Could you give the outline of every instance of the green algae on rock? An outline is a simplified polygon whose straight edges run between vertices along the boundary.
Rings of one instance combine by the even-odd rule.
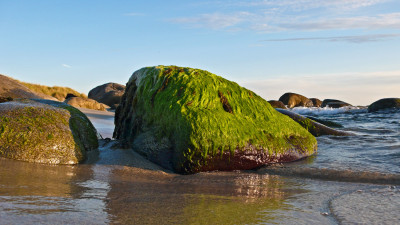
[[[171,66],[159,66],[140,69],[133,74],[127,84],[126,91],[116,112],[114,138],[127,141],[134,150],[144,155],[152,161],[180,173],[193,173],[202,171],[219,170],[253,169],[266,163],[292,161],[314,154],[317,147],[316,139],[305,129],[288,117],[281,114],[271,107],[269,103],[251,91],[241,87],[235,83],[203,70]]]
[[[76,164],[84,160],[86,156],[86,152],[98,148],[98,143],[97,132],[91,123],[85,115],[77,109],[64,103],[49,100],[33,99],[22,99],[1,103],[0,106],[0,157],[2,157],[24,161],[41,163],[58,164]]]

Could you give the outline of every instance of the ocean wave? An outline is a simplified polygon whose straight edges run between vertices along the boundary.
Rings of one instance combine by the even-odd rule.
[[[352,114],[359,113],[366,113],[368,109],[359,107],[351,106],[345,106],[347,107],[336,108],[324,107],[326,108],[308,107],[296,107],[291,109],[292,112],[303,115],[313,115],[317,116],[326,115],[331,115],[347,113],[354,113]]]
[[[366,171],[342,170],[331,169],[321,168],[299,167],[293,167],[277,166],[273,165],[264,167],[258,170],[259,173],[265,174],[285,176],[306,178],[315,179],[334,181],[350,182],[365,183],[382,184],[393,185],[400,185],[400,174],[393,174],[376,172]]]

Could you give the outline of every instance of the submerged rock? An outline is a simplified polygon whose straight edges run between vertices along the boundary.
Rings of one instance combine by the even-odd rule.
[[[34,100],[23,99],[0,103],[0,157],[2,157],[31,162],[57,164],[75,164],[85,160],[86,151],[98,148],[97,132],[91,123],[85,115],[77,109],[66,104],[49,100]]]
[[[316,117],[309,116],[305,116],[308,118],[319,123],[329,127],[338,128],[343,128],[343,125],[339,124],[339,123],[328,120],[316,118]]]
[[[118,106],[125,91],[125,86],[120,84],[114,83],[107,83],[96,87],[89,92],[88,97],[106,105],[110,106],[111,108],[115,108],[115,106]]]
[[[335,108],[339,108],[347,106],[352,106],[351,104],[344,102],[340,100],[332,99],[325,99],[322,103],[321,107],[323,108],[326,107]]]
[[[287,108],[283,102],[274,100],[270,100],[268,101],[273,108],[278,108],[287,109]]]
[[[267,163],[293,161],[314,154],[317,148],[317,141],[312,135],[291,119],[281,114],[271,107],[269,103],[251,91],[241,87],[235,83],[203,70],[170,66],[145,67],[137,71],[132,75],[128,83],[120,105],[116,110],[114,138],[125,141],[136,151],[142,154],[155,163],[179,173],[193,173],[202,171],[221,170],[253,169]]]
[[[83,98],[81,97],[69,97],[71,98],[67,98],[64,102],[72,106],[77,107],[91,109],[97,110],[104,111],[108,108],[110,108],[106,105],[98,102],[96,100]]]
[[[288,108],[299,107],[312,107],[313,105],[312,101],[306,97],[299,94],[293,93],[286,93],[280,97],[279,100],[280,101],[284,103]]]
[[[349,136],[353,134],[336,130],[319,123],[308,118],[287,110],[281,109],[275,109],[279,112],[283,114],[288,116],[310,132],[313,135],[317,137],[320,136],[324,135],[345,136]]]
[[[374,112],[382,109],[395,108],[400,108],[400,98],[386,98],[373,102],[368,108],[368,112]]]

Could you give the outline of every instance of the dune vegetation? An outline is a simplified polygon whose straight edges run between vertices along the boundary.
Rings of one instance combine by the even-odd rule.
[[[77,96],[78,97],[86,98],[88,97],[84,94],[79,92],[73,89],[68,87],[52,86],[53,87],[43,85],[28,83],[19,81],[20,83],[28,88],[32,91],[39,93],[45,94],[53,97],[59,100],[60,101],[64,101],[67,94],[72,94]]]

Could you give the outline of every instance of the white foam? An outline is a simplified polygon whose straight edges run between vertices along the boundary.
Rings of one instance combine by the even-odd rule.
[[[318,116],[323,115],[330,115],[346,113],[362,113],[367,112],[367,108],[362,108],[351,106],[345,106],[347,107],[336,108],[324,107],[326,108],[309,107],[311,108],[305,107],[296,107],[290,110],[293,112],[303,115],[314,115]]]

